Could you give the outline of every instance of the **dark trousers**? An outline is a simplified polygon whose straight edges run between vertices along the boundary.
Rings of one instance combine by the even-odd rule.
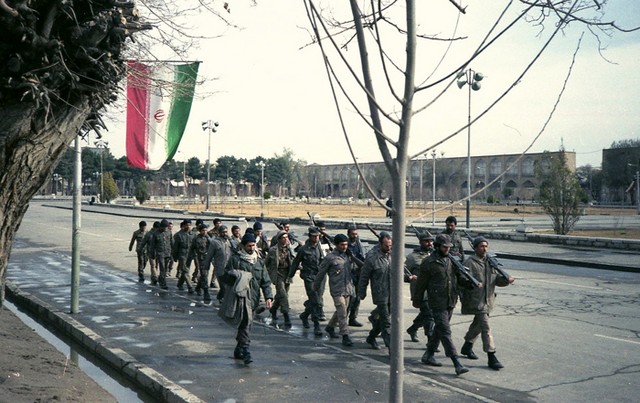
[[[376,306],[373,324],[371,331],[369,332],[369,336],[374,338],[378,336],[378,335],[382,335],[383,341],[384,339],[385,346],[390,347],[390,336],[389,332],[390,326],[390,307],[388,303],[383,304],[377,304]]]
[[[169,267],[169,263],[173,261],[172,260],[171,257],[167,256],[165,257],[161,257],[157,256],[156,258],[158,266],[159,272],[158,282],[162,287],[166,286],[166,278],[168,273]]]
[[[454,308],[450,308],[442,311],[432,311],[433,317],[435,323],[434,334],[429,340],[427,346],[427,352],[434,353],[440,342],[443,345],[445,353],[447,357],[457,357],[458,355],[456,348],[452,340],[451,333],[450,322]]]
[[[276,293],[273,306],[272,308],[274,313],[279,307],[282,313],[288,313],[290,309],[289,305],[288,294],[290,285],[283,276],[277,274],[274,282]]]
[[[143,251],[137,251],[137,262],[138,266],[137,268],[139,276],[142,277],[144,276],[144,272],[147,262],[147,256],[145,252]]]
[[[178,273],[179,277],[177,286],[180,287],[186,283],[188,289],[191,291],[192,287],[189,274],[189,267],[187,263],[186,259],[179,259],[178,264]]]
[[[238,327],[236,339],[238,346],[247,346],[251,343],[250,336],[252,322],[249,312],[244,308],[242,309],[244,310],[242,319]],[[246,304],[242,304],[243,308]]]
[[[428,337],[432,337],[434,330],[435,325],[432,313],[427,301],[423,301],[420,307],[419,314],[413,319],[413,324],[410,328],[417,330],[422,327],[424,328],[424,332]]]
[[[303,314],[308,317],[309,315],[314,323],[318,321],[320,317],[322,308],[319,295],[313,288],[314,277],[307,276],[303,280],[306,293],[308,300],[304,302],[305,310]]]

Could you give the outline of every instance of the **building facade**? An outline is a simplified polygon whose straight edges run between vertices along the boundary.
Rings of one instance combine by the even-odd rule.
[[[537,182],[535,174],[535,167],[542,159],[544,153],[530,153],[522,155],[518,154],[471,156],[471,193],[487,187],[474,197],[473,200],[484,201],[491,199],[505,202],[534,201],[537,195]],[[406,179],[407,193],[407,200],[413,201],[432,200],[434,196],[434,170],[435,172],[435,200],[459,200],[467,195],[467,180],[468,176],[467,157],[446,158],[436,155],[435,161],[431,158],[422,158],[411,161]],[[303,191],[311,197],[362,197],[366,192],[360,175],[354,164],[333,164],[325,165],[313,164],[306,167],[306,183],[301,184]],[[361,170],[375,193],[382,198],[388,197],[391,191],[391,179],[383,162],[368,162],[359,164]],[[575,173],[576,167],[576,157],[575,152],[565,152],[568,167]],[[553,156],[559,152],[550,152]]]

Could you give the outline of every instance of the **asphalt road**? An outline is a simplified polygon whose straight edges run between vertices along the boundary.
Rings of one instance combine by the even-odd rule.
[[[82,252],[84,264],[102,273],[100,278],[82,278],[81,307],[89,316],[85,324],[106,339],[206,401],[220,401],[233,396],[234,380],[256,381],[255,387],[237,401],[298,401],[301,397],[308,401],[386,401],[384,372],[388,365],[387,352],[370,350],[364,342],[368,328],[352,328],[356,345],[351,350],[325,338],[318,340],[295,320],[293,328],[287,331],[271,326],[268,320],[254,330],[256,362],[250,374],[243,367],[212,362],[211,356],[227,358],[234,334],[232,329],[213,326],[207,318],[213,317],[214,307],[203,306],[196,298],[175,292],[173,284],[168,294],[147,285],[140,286],[135,283],[135,255],[127,251],[130,236],[140,218],[88,213],[82,216]],[[440,368],[427,367],[420,363],[425,343],[412,343],[405,338],[405,401],[509,401],[580,402],[587,401],[610,402],[636,401],[640,388],[637,381],[640,368],[640,274],[525,262],[504,261],[505,266],[516,279],[515,285],[499,290],[497,306],[492,315],[492,326],[498,349],[497,354],[506,368],[498,372],[488,369],[480,344],[474,349],[482,359],[477,361],[463,360],[472,371],[456,378],[451,365],[441,353],[439,359],[446,364]],[[8,279],[29,291],[50,298],[49,302],[68,306],[68,276],[57,274],[69,270],[71,249],[71,212],[32,203],[18,233],[8,272]],[[166,333],[167,347],[150,349],[136,332],[139,322],[115,323],[109,320],[110,310],[126,310],[122,304],[131,310],[144,309],[142,316],[172,315],[176,322],[191,317],[195,324],[191,330],[168,327],[147,329],[151,342]],[[471,318],[456,312],[452,321],[454,340],[460,345]],[[314,383],[314,374],[319,374],[328,366],[333,366],[352,375]],[[294,281],[291,293],[291,306],[299,312],[305,299],[301,281]],[[188,346],[195,355],[180,357],[174,338],[180,336],[193,342]],[[405,295],[405,325],[416,312],[409,304],[408,289]],[[205,369],[212,373],[210,385],[195,377],[194,372]],[[364,320],[372,305],[369,298],[362,303],[360,320]],[[111,298],[91,300],[107,287]],[[361,390],[350,399],[349,387]],[[101,311],[90,312],[92,304],[101,306]],[[190,331],[206,333],[191,336],[183,334]],[[327,311],[332,312],[331,303],[326,299]],[[175,368],[181,361],[185,368]]]

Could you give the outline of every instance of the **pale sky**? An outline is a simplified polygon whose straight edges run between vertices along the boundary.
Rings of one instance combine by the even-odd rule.
[[[228,28],[211,16],[198,28],[203,35],[223,35],[203,42],[193,52],[192,59],[202,60],[201,73],[212,80],[197,90],[200,94],[213,93],[205,99],[195,99],[190,119],[176,158],[182,160],[195,156],[204,162],[207,157],[207,136],[200,123],[209,119],[219,122],[218,132],[212,136],[211,160],[227,154],[250,159],[260,155],[269,158],[286,147],[292,149],[296,157],[311,163],[351,163],[331,95],[327,78],[317,45],[305,47],[309,40],[309,25],[302,2],[298,0],[258,1],[256,6],[250,6],[251,1],[232,1],[230,18],[243,29]],[[577,58],[573,74],[555,115],[546,130],[530,151],[558,150],[562,140],[567,151],[576,151],[578,165],[601,166],[601,149],[610,147],[612,141],[639,138],[640,116],[640,31],[601,38],[607,49],[602,53],[612,64],[599,55],[595,38],[587,31]],[[523,152],[541,129],[562,86],[578,38],[584,29],[574,24],[558,36],[539,62],[503,101],[471,128],[471,155],[512,154]],[[486,75],[480,91],[472,92],[472,118],[481,111],[506,89],[541,46],[544,38],[535,36],[539,28],[520,22],[517,29],[501,40],[471,64],[471,68]],[[414,117],[410,145],[411,155],[430,146],[467,123],[468,91],[452,85],[437,105]],[[454,42],[446,60],[432,77],[439,77],[461,63],[482,37],[506,2],[466,1],[468,13],[460,18],[457,36],[469,36],[467,40]],[[454,34],[456,12],[447,0],[418,2],[420,21],[420,32],[447,37]],[[344,113],[359,162],[380,161],[381,157],[371,130],[360,122],[352,107],[343,102]],[[625,28],[640,26],[640,2],[632,0],[612,0],[611,18]],[[434,68],[445,44],[421,41],[418,46],[417,82],[421,82]],[[125,154],[124,112],[113,115],[105,138],[116,158]],[[436,148],[450,157],[466,156],[467,152],[467,130]],[[402,43],[393,43],[390,38],[384,43],[400,65],[404,64]],[[422,105],[436,93],[423,90],[416,99],[416,106]],[[384,84],[379,74],[374,84],[379,95],[384,92]],[[348,47],[348,58],[356,57],[356,42]],[[364,101],[364,95],[353,92],[358,101]],[[547,35],[553,27],[547,27],[541,36]],[[397,130],[389,130],[389,136],[395,137]],[[402,87],[396,82],[396,90],[401,93]],[[397,106],[388,110],[397,112]]]

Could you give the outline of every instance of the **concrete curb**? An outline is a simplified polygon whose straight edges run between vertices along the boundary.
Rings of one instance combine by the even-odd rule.
[[[39,318],[71,338],[113,368],[123,374],[132,382],[137,385],[147,393],[162,402],[175,403],[181,402],[198,403],[206,402],[156,371],[137,361],[130,355],[121,349],[108,347],[104,339],[99,335],[67,314],[55,308],[29,293],[21,290],[14,286],[11,282],[7,281],[6,286],[6,295],[8,300],[32,312]]]

